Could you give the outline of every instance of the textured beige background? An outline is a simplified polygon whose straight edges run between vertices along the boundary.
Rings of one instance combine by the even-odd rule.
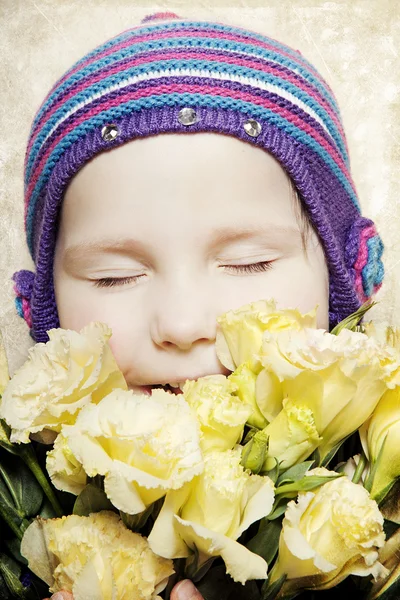
[[[23,164],[26,141],[34,114],[52,85],[78,58],[108,38],[139,23],[144,16],[159,10],[171,10],[189,18],[213,19],[259,31],[299,49],[317,68],[333,88],[339,102],[348,138],[353,175],[365,215],[375,220],[386,247],[384,258],[386,276],[384,284],[376,299],[381,302],[369,312],[371,317],[400,325],[400,261],[399,144],[400,116],[399,94],[400,88],[399,52],[400,28],[400,3],[395,0],[343,0],[328,2],[313,0],[248,0],[159,3],[143,2],[138,5],[132,0],[34,0],[0,0],[0,107],[1,129],[0,154],[0,323],[12,372],[25,360],[27,349],[32,343],[25,324],[15,313],[11,277],[15,270],[33,267],[25,243],[23,228]]]

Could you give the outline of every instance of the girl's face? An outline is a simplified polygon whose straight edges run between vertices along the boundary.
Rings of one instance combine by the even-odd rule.
[[[131,390],[137,386],[182,381],[216,373],[228,373],[217,359],[214,345],[218,315],[259,299],[275,298],[278,308],[296,308],[306,313],[318,304],[318,327],[328,329],[329,278],[323,250],[316,234],[310,230],[306,254],[303,249],[299,221],[287,176],[277,161],[265,151],[232,137],[211,133],[167,134],[135,140],[96,157],[82,168],[68,187],[63,204],[54,265],[55,292],[61,327],[78,330],[91,321],[101,321],[110,325],[113,335],[109,343]]]

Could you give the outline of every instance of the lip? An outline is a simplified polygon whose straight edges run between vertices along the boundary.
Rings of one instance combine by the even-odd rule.
[[[223,373],[217,372],[219,373],[209,373],[192,376],[187,377],[177,376],[173,376],[167,379],[163,378],[164,383],[145,384],[141,385],[133,386],[133,390],[147,395],[151,395],[152,391],[154,385],[166,385],[169,381],[180,382],[186,382],[186,380],[195,380],[199,379],[203,377],[214,375],[222,375],[227,376]]]

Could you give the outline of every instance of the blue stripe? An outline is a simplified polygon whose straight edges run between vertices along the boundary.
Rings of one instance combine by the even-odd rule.
[[[121,42],[132,37],[132,42],[134,45],[134,37],[139,36],[156,31],[173,30],[175,29],[180,30],[192,27],[199,29],[206,34],[207,30],[237,34],[246,35],[252,40],[258,40],[269,44],[287,53],[292,55],[295,60],[296,68],[303,72],[304,67],[299,64],[300,59],[310,69],[311,73],[317,73],[315,67],[302,55],[290,47],[264,35],[244,29],[224,25],[205,22],[190,21],[185,21],[181,23],[164,23],[139,27],[131,31],[124,32],[100,45],[76,62],[58,81],[59,81],[74,69],[88,60],[117,45]],[[333,103],[333,107],[336,112],[340,112],[336,100],[331,94],[325,83],[322,89],[327,93]],[[40,109],[33,122],[32,130],[34,129],[42,113]],[[235,43],[233,47],[239,47],[243,44]],[[317,80],[317,86],[323,85]],[[135,44],[136,48],[142,44]],[[193,40],[190,36],[188,39]]]
[[[24,316],[22,306],[22,300],[20,297],[16,297],[14,301],[17,312],[20,317],[24,318]]]
[[[49,157],[32,193],[28,209],[27,220],[28,245],[33,255],[32,241],[33,219],[37,200],[41,189],[46,182],[54,167],[66,149],[72,145],[79,138],[98,127],[103,126],[105,122],[116,119],[135,110],[167,106],[200,106],[238,110],[253,117],[257,117],[273,124],[287,132],[293,137],[309,147],[322,158],[336,176],[349,195],[356,208],[360,211],[358,200],[351,186],[340,169],[327,152],[309,135],[272,111],[240,100],[200,94],[175,94],[163,94],[138,100],[132,100],[98,114],[89,120],[82,123],[64,137]]]
[[[339,153],[346,154],[342,138],[338,131],[336,126],[324,108],[307,93],[301,90],[293,84],[277,76],[263,73],[254,69],[229,65],[220,63],[216,64],[212,62],[203,60],[178,60],[172,59],[153,62],[151,68],[152,72],[161,69],[166,69],[170,66],[175,68],[198,69],[206,69],[210,72],[221,72],[255,78],[265,82],[275,84],[293,94],[316,112],[321,119],[325,123],[337,146]],[[56,123],[78,104],[87,100],[91,97],[107,88],[120,83],[129,77],[148,72],[149,68],[148,64],[134,67],[105,78],[80,92],[61,105],[59,109],[48,119],[41,130],[32,147],[26,169],[25,178],[25,184],[29,180],[35,159],[46,137]]]
[[[362,275],[363,287],[365,295],[369,297],[373,292],[374,286],[381,284],[384,277],[384,266],[381,260],[384,248],[384,244],[378,235],[372,237],[367,240],[368,255],[368,259],[367,263],[362,270]]]
[[[196,39],[192,38],[171,38],[167,40],[145,42],[128,47],[87,66],[82,70],[75,73],[67,79],[55,90],[41,107],[38,112],[31,127],[31,135],[43,113],[56,101],[58,97],[67,91],[72,85],[109,64],[111,64],[140,52],[156,49],[162,50],[166,48],[172,50],[176,48],[190,46],[200,48],[236,50],[239,49],[248,52],[254,56],[277,60],[278,63],[300,74],[317,89],[336,113],[340,116],[340,112],[332,95],[326,91],[319,81],[310,73],[302,67],[296,62],[286,58],[277,53],[266,50],[246,44],[240,44],[223,40],[207,38]],[[347,160],[345,145],[340,149]],[[238,67],[232,66],[232,73]]]
[[[290,47],[274,39],[262,34],[259,34],[251,30],[216,23],[200,21],[191,21],[185,20],[180,23],[173,23],[167,22],[151,26],[151,24],[147,26],[138,27],[130,31],[124,32],[108,41],[87,54],[81,59],[74,64],[70,71],[92,57],[94,57],[113,46],[116,45],[130,37],[133,38],[132,42],[134,43],[134,38],[138,36],[156,31],[173,30],[175,29],[180,30],[193,27],[205,33],[205,37],[208,30],[215,32],[231,33],[248,37],[250,40],[261,41],[270,45],[293,56],[296,61],[296,65],[302,67],[299,62],[303,63],[310,69],[311,73],[318,73],[314,65],[307,60],[302,54]],[[325,82],[324,88],[327,94],[331,94]],[[333,98],[335,110],[338,110],[335,98]]]

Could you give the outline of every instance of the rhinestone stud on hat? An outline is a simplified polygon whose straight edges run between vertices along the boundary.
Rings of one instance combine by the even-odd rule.
[[[178,119],[181,124],[186,125],[191,125],[197,122],[197,116],[196,112],[193,108],[185,107],[180,110],[178,114]]]
[[[102,127],[101,134],[104,141],[113,141],[119,134],[119,130],[116,124],[108,124]]]
[[[248,134],[249,135],[253,137],[257,137],[261,132],[262,126],[261,128],[261,124],[257,121],[253,119],[248,119],[244,124],[244,129]]]

